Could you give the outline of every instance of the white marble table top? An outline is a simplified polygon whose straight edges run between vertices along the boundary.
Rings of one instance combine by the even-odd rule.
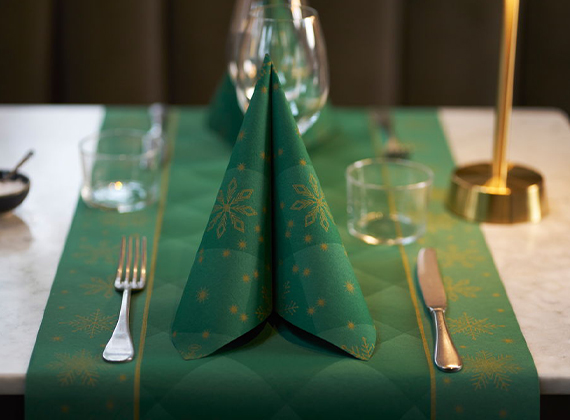
[[[80,179],[78,144],[80,138],[98,129],[104,115],[104,107],[98,106],[0,106],[0,168],[9,168],[32,147],[37,155],[22,169],[32,180],[31,192],[25,202],[13,212],[0,217],[0,366],[0,395],[24,393],[26,371],[52,283],[77,201]],[[566,116],[559,111],[531,109],[514,111],[509,157],[512,161],[539,169],[545,175],[551,214],[539,224],[525,224],[505,226],[483,225],[483,231],[532,354],[538,371],[542,394],[570,394],[570,218],[570,187],[566,185],[570,177],[570,126]],[[491,109],[440,109],[440,117],[449,140],[457,164],[490,160],[494,114]]]

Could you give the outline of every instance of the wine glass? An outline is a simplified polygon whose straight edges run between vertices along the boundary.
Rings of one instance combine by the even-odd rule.
[[[315,9],[300,5],[298,1],[285,5],[266,5],[255,8],[249,13],[246,28],[241,39],[236,62],[237,70],[235,84],[239,104],[242,110],[246,111],[255,88],[266,54],[270,55],[299,130],[303,134],[314,124],[327,100],[329,89],[329,77],[325,43],[318,15]]]
[[[229,74],[235,85],[237,75],[237,65],[236,63],[239,51],[240,44],[244,33],[246,29],[249,13],[256,8],[265,5],[271,4],[271,0],[235,0],[226,47],[226,54]],[[283,0],[283,4],[288,4],[294,6],[308,6],[307,0]]]

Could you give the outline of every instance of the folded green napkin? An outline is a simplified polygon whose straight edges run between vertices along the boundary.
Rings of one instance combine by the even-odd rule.
[[[194,359],[206,356],[258,326],[274,313],[297,327],[325,340],[360,359],[367,360],[372,356],[376,341],[376,331],[317,177],[299,133],[271,61],[266,57],[256,89],[235,144],[233,152],[180,302],[172,327],[173,343],[185,359]]]
[[[238,135],[243,122],[244,117],[237,100],[236,89],[228,73],[226,73],[217,88],[209,107],[207,119],[207,126],[231,144],[233,145]],[[302,139],[306,147],[313,148],[325,142],[335,135],[337,129],[333,106],[328,101],[321,111],[320,115],[316,122],[303,134]]]

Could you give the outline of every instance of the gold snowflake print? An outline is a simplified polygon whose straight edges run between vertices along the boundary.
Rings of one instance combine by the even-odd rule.
[[[355,288],[354,284],[348,281],[347,281],[344,286],[346,290],[347,291],[352,294],[355,290]]]
[[[464,356],[465,364],[465,371],[472,375],[472,382],[475,390],[485,389],[489,385],[493,385],[496,389],[507,390],[512,381],[511,375],[519,372],[523,369],[514,363],[512,355],[503,355],[493,356],[492,353],[483,350],[476,353],[475,357],[469,356]]]
[[[240,316],[240,320],[245,323],[248,319],[248,315],[244,313],[243,312]]]
[[[207,231],[212,230],[217,224],[216,234],[219,239],[226,231],[228,217],[231,222],[233,227],[239,232],[244,233],[245,229],[245,223],[237,215],[237,213],[247,216],[253,216],[258,214],[251,206],[240,204],[241,202],[250,198],[254,191],[253,189],[245,189],[234,195],[237,188],[237,182],[234,177],[227,187],[225,198],[222,189],[220,189],[217,198],[217,203],[214,207],[212,213],[215,213],[208,226]]]
[[[471,249],[461,250],[455,245],[450,245],[445,249],[438,251],[438,255],[440,259],[442,267],[451,267],[457,264],[467,268],[475,268],[476,263],[484,261],[486,259],[481,255],[480,255],[476,249]]]
[[[104,331],[111,331],[114,326],[116,318],[113,316],[103,316],[99,308],[95,312],[87,316],[76,315],[74,320],[66,322],[60,322],[60,324],[64,324],[72,326],[73,328],[72,332],[76,332],[81,331],[86,332],[91,339],[96,335]]]
[[[83,349],[71,355],[67,353],[57,353],[54,355],[56,360],[46,366],[48,368],[57,371],[57,377],[58,381],[61,385],[68,386],[77,383],[90,386],[95,386],[100,376],[99,371],[107,368],[107,365],[100,361],[100,355],[92,356],[87,350]]]
[[[291,210],[297,210],[297,211],[309,208],[309,209],[305,217],[305,227],[312,225],[318,218],[322,228],[327,232],[329,228],[329,219],[333,219],[331,212],[317,181],[316,177],[312,173],[309,176],[309,182],[311,189],[304,185],[298,184],[293,185],[295,192],[306,198],[295,201],[291,207]]]
[[[311,274],[311,270],[309,268],[305,268],[303,271],[303,276],[307,277]]]
[[[230,313],[235,315],[235,313],[236,315],[239,309],[237,305],[231,305],[229,309]]]
[[[328,244],[324,243],[323,242],[320,246],[321,250],[326,251],[328,250]]]
[[[107,240],[100,241],[97,245],[93,245],[88,242],[87,238],[82,238],[78,247],[78,251],[73,254],[73,257],[84,261],[88,265],[92,265],[100,263],[110,264],[114,264],[116,261],[118,246],[115,244]]]
[[[427,228],[428,232],[435,234],[443,230],[451,230],[457,222],[455,218],[445,213],[429,213],[428,218]]]
[[[245,135],[245,131],[243,130],[241,130],[238,135],[237,139],[238,141],[242,141],[244,139]]]
[[[247,242],[245,240],[241,240],[238,242],[238,246],[240,250],[243,250],[247,248]]]
[[[488,323],[488,318],[478,320],[473,317],[469,316],[464,312],[462,317],[456,319],[448,318],[449,327],[452,334],[460,333],[469,336],[475,341],[480,335],[485,334],[493,335],[493,331],[497,328],[504,327],[504,325],[495,325],[489,322]]]
[[[102,293],[104,297],[108,299],[113,296],[115,291],[114,284],[114,280],[113,276],[110,276],[105,280],[101,278],[92,277],[90,283],[81,285],[80,287],[86,289],[84,295],[92,295]]]
[[[258,320],[262,321],[270,315],[270,310],[267,308],[261,305],[256,309],[256,313]]]
[[[448,298],[453,302],[457,301],[460,295],[471,298],[477,298],[476,293],[482,290],[480,287],[470,285],[470,280],[466,279],[460,280],[458,282],[454,283],[450,276],[444,276],[443,280],[446,293]]]
[[[283,297],[284,297],[289,293],[290,293],[291,286],[290,285],[290,281],[286,281],[284,284],[283,291]]]
[[[207,289],[206,288],[202,288],[197,292],[196,296],[196,300],[200,303],[202,303],[209,298],[209,293]]]
[[[375,345],[367,341],[366,337],[361,337],[362,343],[358,346],[359,345],[354,345],[349,348],[348,346],[342,344],[341,348],[355,357],[364,360],[369,360],[372,356],[374,351]]]
[[[322,307],[324,307],[326,304],[326,300],[323,298],[319,298],[317,301],[317,306]]]
[[[314,307],[310,307],[307,309],[307,313],[309,316],[313,316],[315,314],[316,310]]]
[[[244,163],[240,163],[237,167],[238,171],[240,171],[240,172],[245,170],[246,167]]]
[[[354,330],[355,326],[355,324],[351,321],[350,320],[347,324],[347,328],[351,330]]]
[[[283,309],[284,312],[290,315],[292,315],[296,313],[296,312],[299,308],[296,302],[294,301],[290,301],[290,303],[286,305],[285,306]]]
[[[208,339],[210,336],[210,332],[209,330],[205,330],[204,332],[203,330],[202,337],[204,339]]]
[[[203,354],[198,352],[202,349],[202,346],[197,344],[191,344],[190,346],[189,344],[187,351],[183,352],[183,357],[186,359],[195,359],[200,358],[204,355]]]
[[[248,283],[250,280],[251,279],[249,275],[248,274],[244,274],[242,277],[242,279],[244,283]]]

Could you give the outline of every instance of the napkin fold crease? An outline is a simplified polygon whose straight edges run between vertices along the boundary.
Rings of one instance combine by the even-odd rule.
[[[172,341],[184,359],[196,359],[209,355],[264,322],[273,312],[297,327],[327,341],[359,359],[368,360],[373,354],[376,341],[376,330],[338,232],[318,179],[298,130],[271,60],[267,55],[256,88],[235,143],[231,157],[172,325]]]

